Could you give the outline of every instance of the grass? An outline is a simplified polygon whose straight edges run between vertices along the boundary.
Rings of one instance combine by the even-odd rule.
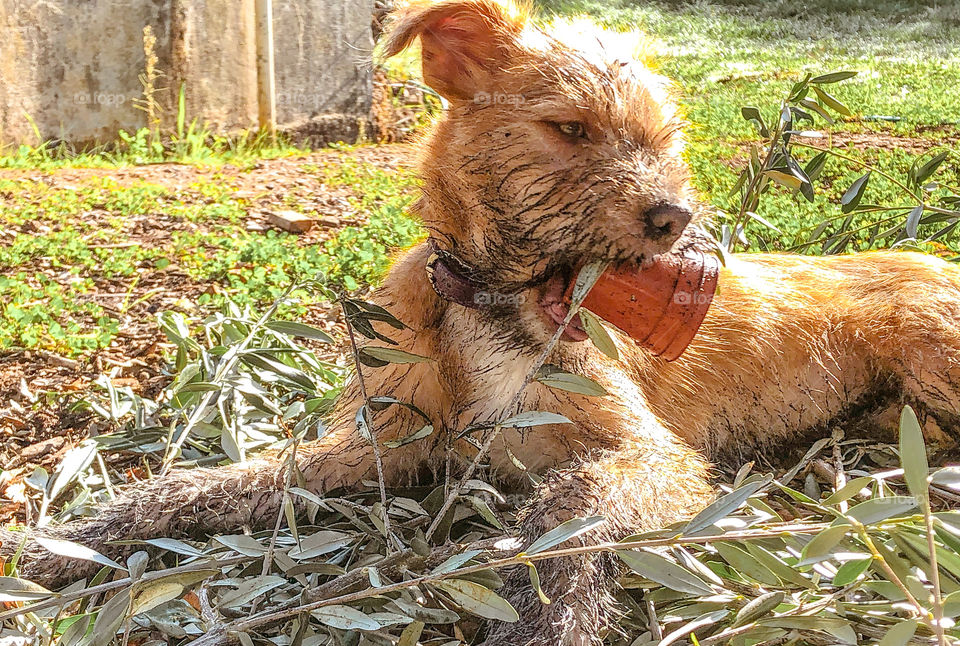
[[[195,121],[187,127],[179,126],[180,130],[165,137],[159,131],[141,128],[132,133],[123,130],[119,131],[117,141],[76,150],[67,143],[41,142],[34,146],[24,144],[14,147],[0,145],[0,168],[19,169],[52,170],[60,168],[114,168],[168,162],[215,166],[230,164],[248,166],[262,159],[271,159],[302,154],[306,150],[290,143],[281,136],[276,139],[255,131],[245,131],[233,136],[217,135]],[[39,132],[35,130],[39,141]]]

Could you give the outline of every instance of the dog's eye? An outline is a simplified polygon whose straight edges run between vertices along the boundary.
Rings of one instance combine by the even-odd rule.
[[[554,124],[560,133],[572,139],[584,138],[586,135],[586,131],[583,123],[574,121],[572,122],[561,122]]]

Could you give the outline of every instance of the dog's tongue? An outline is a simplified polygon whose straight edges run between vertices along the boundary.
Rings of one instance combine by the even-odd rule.
[[[670,361],[678,359],[696,335],[716,292],[720,263],[716,256],[689,249],[682,254],[665,254],[657,256],[645,266],[623,265],[608,269],[598,280],[583,303],[584,307],[621,330],[654,354]],[[566,336],[572,340],[582,340],[587,337],[577,316],[566,329]],[[566,290],[563,304],[556,303],[565,309],[569,306],[573,285],[573,280]]]

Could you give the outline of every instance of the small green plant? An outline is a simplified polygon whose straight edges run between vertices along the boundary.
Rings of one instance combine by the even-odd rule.
[[[905,177],[899,178],[871,163],[836,150],[797,140],[804,135],[802,123],[814,124],[816,117],[834,124],[832,113],[850,116],[852,111],[828,91],[826,86],[853,78],[856,72],[836,72],[817,76],[808,73],[792,87],[775,111],[768,111],[766,118],[759,108],[747,105],[740,110],[743,118],[755,125],[764,141],[763,148],[751,144],[748,166],[741,172],[729,195],[737,198],[734,208],[726,215],[721,228],[721,246],[731,251],[750,244],[746,234],[747,223],[752,220],[780,235],[783,243],[783,231],[758,213],[762,197],[776,185],[786,189],[796,198],[814,203],[816,182],[831,157],[864,172],[845,191],[840,199],[840,214],[823,220],[801,240],[796,239],[788,246],[792,252],[816,248],[823,254],[839,253],[850,247],[860,250],[884,246],[918,246],[922,243],[950,239],[960,220],[960,191],[944,183],[930,180],[950,155],[949,151],[920,155],[914,158]],[[890,205],[863,203],[872,176],[880,176],[900,190],[903,203]],[[802,164],[796,157],[797,149],[816,153]],[[758,238],[761,248],[770,247],[768,242]]]

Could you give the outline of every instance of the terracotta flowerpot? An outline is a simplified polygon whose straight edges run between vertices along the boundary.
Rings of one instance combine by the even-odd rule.
[[[684,254],[662,254],[645,266],[623,265],[609,268],[598,280],[586,298],[582,306],[621,330],[654,354],[670,361],[677,359],[693,340],[711,304],[717,288],[720,262],[716,256],[688,249]],[[564,299],[569,305],[574,281],[571,282]]]

